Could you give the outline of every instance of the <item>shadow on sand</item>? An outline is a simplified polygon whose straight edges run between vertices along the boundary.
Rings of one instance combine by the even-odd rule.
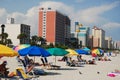
[[[47,72],[46,75],[61,75],[61,73],[53,72]]]
[[[71,67],[69,68],[61,68],[57,70],[78,70],[76,69]]]

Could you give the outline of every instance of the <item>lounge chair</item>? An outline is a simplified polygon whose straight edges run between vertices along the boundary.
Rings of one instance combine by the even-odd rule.
[[[23,79],[25,80],[29,80],[34,78],[35,80],[39,80],[38,76],[31,76],[25,73],[23,69],[21,68],[17,68],[16,70],[17,76],[18,76]]]
[[[47,69],[50,70],[56,70],[60,69],[61,66],[55,65],[54,65],[51,63],[50,62],[47,66]]]

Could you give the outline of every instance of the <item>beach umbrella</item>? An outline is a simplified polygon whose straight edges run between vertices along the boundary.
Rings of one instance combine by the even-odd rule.
[[[70,52],[66,55],[69,56],[77,56],[78,54],[75,50],[71,49],[66,49],[66,51]]]
[[[0,56],[5,56],[9,57],[18,56],[19,54],[15,51],[11,49],[13,48],[10,48],[4,45],[0,44]]]
[[[30,44],[21,44],[16,46],[15,47],[14,45],[13,50],[17,51],[24,48],[30,47]]]
[[[93,49],[91,52],[93,57],[94,57],[98,55],[102,55],[104,51],[100,49]]]
[[[55,56],[55,65],[56,63],[56,56],[63,56],[69,53],[69,52],[64,49],[60,48],[50,48],[46,50],[52,55]]]
[[[86,51],[81,49],[76,49],[78,50],[74,50],[79,54],[84,54],[86,55],[90,54]]]
[[[26,48],[21,49],[18,51],[19,55],[24,56],[28,55],[31,56],[38,56],[47,57],[52,55],[46,50],[40,47],[35,46],[31,46]]]
[[[92,54],[97,54],[95,55],[99,54],[98,55],[100,54],[100,50],[98,49],[93,49],[92,52]]]
[[[61,48],[50,48],[46,50],[52,55],[55,56],[63,56],[69,53],[69,52]]]
[[[86,51],[89,52],[90,50],[90,49],[86,47],[82,49]]]

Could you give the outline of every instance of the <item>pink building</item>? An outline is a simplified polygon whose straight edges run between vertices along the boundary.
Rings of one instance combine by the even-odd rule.
[[[39,15],[39,25],[38,32],[38,36],[40,36],[47,40],[47,44],[53,43],[54,44],[59,43],[64,44],[65,42],[65,38],[69,37],[70,33],[70,19],[64,15],[59,12],[55,10],[53,10],[50,8],[46,9],[44,8],[40,8]]]

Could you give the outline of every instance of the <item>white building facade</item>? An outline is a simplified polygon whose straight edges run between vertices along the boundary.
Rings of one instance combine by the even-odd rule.
[[[30,26],[25,24],[14,24],[13,21],[13,17],[12,20],[10,18],[10,21],[8,19],[7,24],[3,24],[5,25],[4,32],[5,33],[9,34],[8,35],[8,38],[11,39],[11,40],[14,46],[15,45],[21,44],[21,42],[27,44],[30,43]],[[17,36],[21,34],[21,33],[25,34],[27,37],[26,38],[21,40],[21,41],[18,39],[17,40]],[[1,25],[0,23],[0,27],[1,28],[2,23]],[[0,33],[1,33],[1,29],[0,29]],[[12,21],[12,23],[10,22],[11,21]]]
[[[93,37],[98,39],[98,42],[99,46],[97,47],[104,48],[105,48],[105,31],[104,30],[99,28],[95,26],[92,28],[92,35]],[[93,43],[94,45],[94,42]]]

